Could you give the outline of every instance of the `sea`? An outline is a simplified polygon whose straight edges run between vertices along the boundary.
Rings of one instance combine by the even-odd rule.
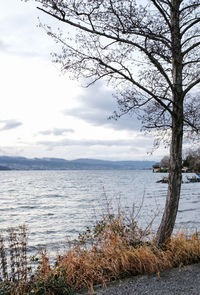
[[[67,248],[69,238],[72,242],[78,237],[78,234],[84,232],[87,226],[92,226],[108,209],[112,212],[117,212],[119,206],[126,212],[134,211],[134,214],[139,226],[145,228],[152,223],[151,230],[156,231],[160,222],[164,208],[167,190],[167,184],[161,183],[155,183],[167,174],[153,173],[149,170],[75,170],[71,171],[67,171],[0,171],[0,229],[3,233],[7,228],[25,224],[28,229],[28,240],[29,250],[32,254],[41,249],[47,248],[49,252],[55,253],[61,249]],[[200,183],[183,183],[181,193],[180,203],[175,228],[176,231],[180,229],[200,231]],[[191,176],[191,174],[183,174],[183,180],[187,180],[187,176]]]

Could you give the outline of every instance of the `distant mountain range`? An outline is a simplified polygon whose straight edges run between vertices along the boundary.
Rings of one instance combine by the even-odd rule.
[[[68,160],[56,158],[35,158],[31,159],[23,157],[18,157],[0,156],[0,170],[138,170],[151,169],[153,164],[156,162],[152,161],[110,161],[94,159],[84,159]]]

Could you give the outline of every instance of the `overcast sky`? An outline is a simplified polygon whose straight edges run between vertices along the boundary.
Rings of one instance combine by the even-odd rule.
[[[37,27],[39,16],[41,21],[46,22],[50,20],[34,7],[34,3],[25,3],[18,0],[5,0],[1,2],[0,17],[0,71],[1,87],[0,110],[0,155],[35,157],[58,157],[67,159],[84,158],[92,158],[116,160],[160,160],[163,155],[167,154],[167,150],[159,149],[151,156],[153,138],[143,134],[139,130],[141,125],[133,118],[127,116],[117,121],[107,119],[117,107],[111,91],[101,81],[89,88],[85,89],[80,87],[77,81],[70,80],[67,74],[63,75],[57,66],[51,62],[50,52],[57,50],[56,44],[42,29]]]

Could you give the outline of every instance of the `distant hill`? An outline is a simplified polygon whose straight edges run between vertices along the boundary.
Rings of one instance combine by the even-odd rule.
[[[151,169],[153,164],[156,163],[153,161],[110,161],[94,159],[84,159],[68,160],[57,158],[35,158],[31,159],[23,157],[16,157],[0,156],[0,170],[59,170],[116,170],[118,169],[123,170],[136,170]],[[1,169],[2,166],[6,169]]]
[[[3,166],[0,165],[0,171],[5,170],[3,171],[7,170],[11,170],[9,167]]]

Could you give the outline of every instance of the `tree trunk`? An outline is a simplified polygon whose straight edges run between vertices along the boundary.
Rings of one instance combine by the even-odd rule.
[[[183,99],[182,74],[182,66],[183,68],[180,26],[180,22],[179,18],[180,14],[180,0],[171,0],[171,33],[172,55],[172,65],[173,87],[172,94],[173,92],[172,121],[172,133],[170,149],[170,162],[169,177],[168,190],[165,207],[161,223],[157,232],[156,241],[157,246],[163,244],[172,234],[175,223],[179,203],[181,186],[182,178],[182,152],[183,130]]]
[[[157,232],[156,241],[157,246],[162,245],[172,234],[176,219],[177,212],[179,203],[181,186],[182,178],[182,142],[183,132],[182,123],[179,126],[178,119],[172,130],[172,137],[170,149],[170,166],[169,177],[168,190],[165,207],[161,223]]]

